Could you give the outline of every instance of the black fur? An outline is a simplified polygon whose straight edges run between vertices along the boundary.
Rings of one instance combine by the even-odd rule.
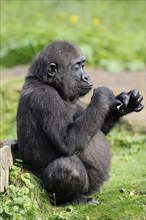
[[[55,196],[57,204],[74,201],[82,201],[83,196],[99,190],[101,185],[109,178],[110,160],[110,151],[108,143],[105,136],[118,120],[122,116],[139,108],[140,110],[144,107],[141,104],[142,98],[137,90],[133,90],[128,93],[123,93],[115,97],[112,91],[105,87],[100,87],[95,89],[90,103],[86,109],[83,108],[78,100],[78,98],[86,94],[92,87],[92,83],[89,77],[83,69],[85,58],[77,47],[70,43],[62,41],[56,41],[45,48],[37,57],[31,66],[22,90],[18,108],[17,117],[18,146],[23,160],[29,169],[41,179],[47,191]],[[121,103],[121,107],[117,109],[118,103]]]

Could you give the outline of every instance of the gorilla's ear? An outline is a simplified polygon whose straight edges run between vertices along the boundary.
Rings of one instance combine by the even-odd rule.
[[[48,70],[48,74],[51,78],[52,77],[57,73],[57,67],[55,63],[51,63],[49,66]]]

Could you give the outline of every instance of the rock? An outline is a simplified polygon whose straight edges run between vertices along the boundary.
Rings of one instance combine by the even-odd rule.
[[[9,180],[9,171],[13,163],[15,157],[14,150],[14,149],[17,145],[17,144],[16,140],[8,140],[6,141],[0,142],[0,192],[4,192],[5,188],[8,186]]]

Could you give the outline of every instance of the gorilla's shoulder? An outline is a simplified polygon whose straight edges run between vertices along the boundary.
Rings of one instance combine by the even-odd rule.
[[[57,104],[61,105],[61,102],[64,106],[63,101],[60,96],[58,92],[52,87],[48,85],[44,84],[41,85],[43,86],[35,88],[32,93],[31,96],[31,100],[33,104],[35,102],[36,105],[42,107],[40,108],[44,108],[47,105],[52,106],[50,105],[54,106],[56,105],[57,107]]]

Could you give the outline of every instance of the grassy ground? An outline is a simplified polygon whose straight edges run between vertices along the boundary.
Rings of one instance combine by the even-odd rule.
[[[21,79],[17,79],[19,80],[9,80],[7,81],[3,84],[1,84],[0,89],[0,105],[1,103],[0,110],[0,139],[11,139],[16,138],[16,111],[21,88],[22,88],[23,80]]]
[[[35,1],[31,0],[27,1],[16,0],[10,1],[1,0],[1,5],[1,66],[10,67],[19,64],[24,64],[30,62],[36,53],[49,43],[57,39],[72,41],[81,47],[82,51],[87,57],[89,64],[107,69],[112,72],[118,72],[124,69],[128,69],[132,71],[140,70],[144,69],[144,54],[145,28],[145,1],[141,0],[140,1],[132,0],[128,1],[124,0],[116,1],[112,0],[108,1],[99,0],[83,1],[74,0],[66,1],[67,0],[59,1],[60,0],[50,1],[45,0],[39,1]]]
[[[10,177],[10,184],[7,190],[4,194],[0,194],[0,219],[3,220],[49,220],[94,220],[98,219],[117,220],[140,220],[145,219],[145,199],[146,191],[144,182],[145,174],[145,139],[144,132],[140,130],[133,130],[133,128],[126,123],[122,123],[117,126],[108,136],[111,146],[112,155],[111,178],[109,182],[104,185],[101,192],[93,195],[93,197],[100,201],[100,206],[90,205],[85,205],[62,207],[54,207],[50,206],[48,196],[39,185],[38,181],[31,175],[23,171],[21,167],[21,163],[17,163],[12,167]],[[1,116],[1,138],[4,139],[12,138],[16,137],[15,118],[19,94],[22,84],[22,80],[17,80],[9,81],[1,85],[1,99],[2,103]]]

